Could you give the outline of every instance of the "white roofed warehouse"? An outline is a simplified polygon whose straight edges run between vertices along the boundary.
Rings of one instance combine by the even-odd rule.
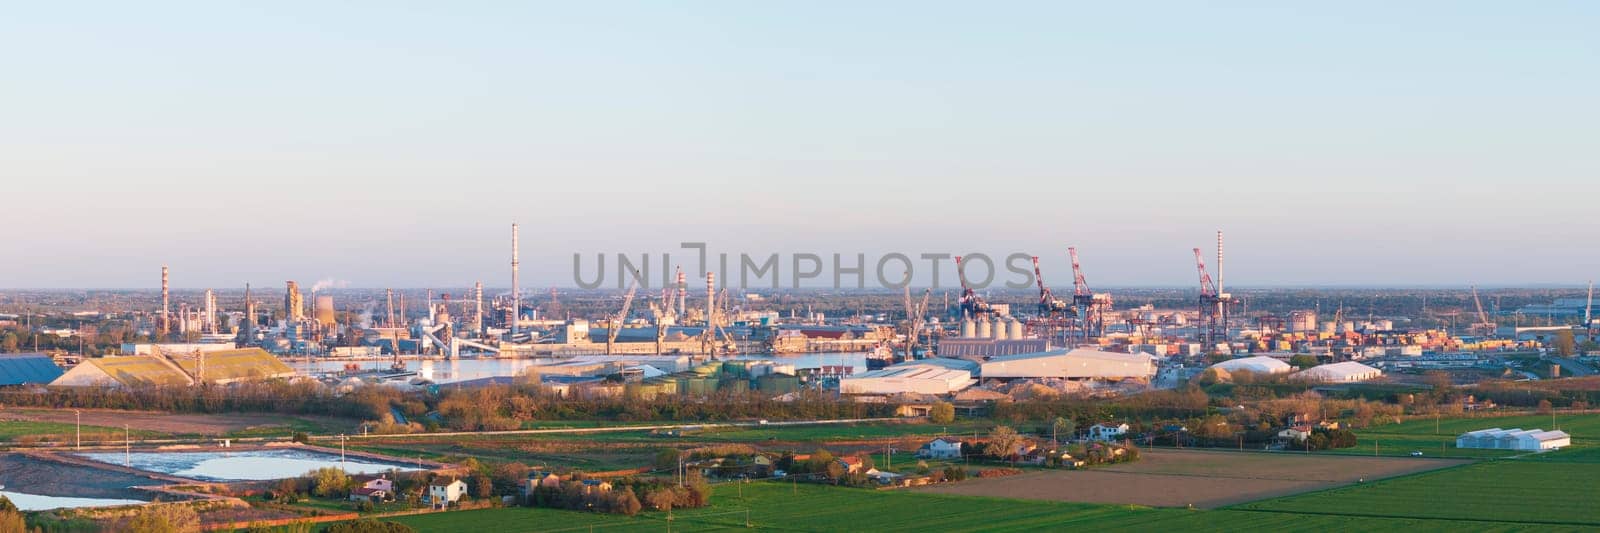
[[[1321,383],[1356,383],[1378,378],[1383,374],[1380,370],[1354,361],[1348,361],[1317,366],[1295,373],[1291,378],[1303,381]]]
[[[1263,375],[1287,373],[1293,369],[1289,364],[1274,358],[1266,356],[1253,356],[1244,358],[1233,359],[1215,364],[1209,367],[1226,371],[1230,374],[1245,371]]]
[[[1558,449],[1571,445],[1570,435],[1560,430],[1547,431],[1540,429],[1524,430],[1520,428],[1507,429],[1491,428],[1467,432],[1457,437],[1456,444],[1458,448],[1497,449],[1532,451],[1539,452]]]
[[[1014,379],[1037,378],[1092,379],[1117,380],[1135,378],[1148,379],[1156,374],[1156,365],[1151,355],[1119,353],[1080,348],[1071,350],[1062,349],[1036,353],[997,357],[983,363],[979,374],[984,378]]]
[[[914,393],[934,395],[944,395],[964,389],[974,384],[973,371],[977,369],[977,363],[953,359],[930,359],[909,362],[846,377],[840,380],[840,392],[844,394],[863,394],[886,395],[901,393]]]

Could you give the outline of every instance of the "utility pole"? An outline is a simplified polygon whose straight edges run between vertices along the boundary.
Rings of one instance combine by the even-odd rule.
[[[347,470],[346,463],[346,450],[345,452],[346,435],[339,434],[340,444],[341,470]]]
[[[76,424],[76,431],[75,450],[81,450],[81,411],[77,409],[74,409]]]
[[[125,467],[131,468],[131,432],[129,424],[125,424]]]

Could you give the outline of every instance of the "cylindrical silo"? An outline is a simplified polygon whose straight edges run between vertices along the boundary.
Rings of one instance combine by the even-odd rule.
[[[982,318],[977,321],[976,328],[976,338],[990,338],[992,333],[990,320],[987,318]]]
[[[1012,340],[1020,340],[1024,338],[1024,330],[1022,322],[1017,320],[1012,320],[1009,324],[1009,333],[1008,338]]]
[[[991,338],[995,340],[1003,340],[1006,335],[1006,329],[1004,321],[1000,319],[996,319],[994,322]]]
[[[968,318],[963,318],[960,325],[960,338],[975,338],[975,325],[972,319]]]

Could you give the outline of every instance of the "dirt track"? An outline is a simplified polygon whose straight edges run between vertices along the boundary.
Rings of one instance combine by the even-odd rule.
[[[128,489],[132,486],[164,484],[151,478],[104,469],[41,460],[19,454],[0,454],[0,482],[10,490],[32,494],[94,498],[131,499],[149,499],[151,494]]]
[[[916,489],[939,493],[1097,503],[1132,504],[1165,507],[1184,507],[1211,508],[1333,487],[1365,480],[1371,480],[1457,465],[1459,461],[1432,459],[1389,458],[1273,453],[1214,452],[1185,450],[1146,450],[1140,462],[1075,471],[1056,470],[1035,472],[1013,477],[980,479]]]

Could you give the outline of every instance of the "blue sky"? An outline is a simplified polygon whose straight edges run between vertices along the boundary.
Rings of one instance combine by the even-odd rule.
[[[692,239],[735,253],[1029,252],[1043,257],[1052,282],[1068,283],[1064,247],[1076,244],[1098,285],[1190,285],[1194,276],[1190,247],[1210,248],[1215,229],[1228,231],[1230,285],[1581,283],[1600,272],[1596,207],[1600,154],[1600,5],[1588,2],[1345,2],[1320,6],[1277,2],[676,2],[197,2],[20,3],[0,19],[0,180],[9,200],[0,212],[8,254],[0,263],[0,287],[154,287],[161,263],[172,265],[174,285],[192,288],[334,278],[359,287],[505,285],[507,224],[522,222],[524,279],[529,286],[571,285],[571,254],[667,252]]]

